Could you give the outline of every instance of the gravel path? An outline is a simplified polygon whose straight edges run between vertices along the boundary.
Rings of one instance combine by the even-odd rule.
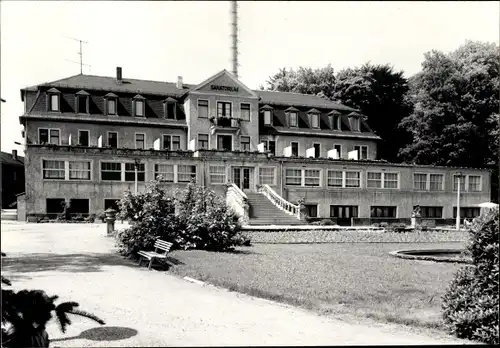
[[[30,224],[2,222],[2,250],[9,257],[2,265],[2,274],[12,280],[15,288],[35,288],[59,295],[61,301],[72,300],[79,302],[82,309],[92,312],[106,321],[106,326],[102,327],[85,319],[76,317],[66,333],[62,334],[54,323],[48,327],[52,347],[157,346],[215,346],[284,345],[336,345],[453,344],[468,343],[438,332],[413,329],[403,326],[362,322],[356,323],[341,321],[289,306],[228,291],[210,286],[192,283],[164,272],[147,270],[114,254],[113,240],[104,236],[106,226],[99,224]]]

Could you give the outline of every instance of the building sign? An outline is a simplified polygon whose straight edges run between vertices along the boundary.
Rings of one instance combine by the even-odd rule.
[[[239,91],[239,87],[224,86],[220,85],[213,85],[215,84],[209,86],[213,90],[224,91],[237,92]]]

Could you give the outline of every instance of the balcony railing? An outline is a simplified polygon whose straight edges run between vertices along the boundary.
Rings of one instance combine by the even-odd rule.
[[[301,214],[299,205],[295,205],[289,202],[276,193],[270,186],[265,184],[260,186],[259,191],[271,201],[274,205],[288,214],[294,216],[299,220],[301,220]]]
[[[239,128],[240,126],[240,120],[236,118],[222,117],[211,117],[210,120],[213,124],[214,126],[221,127]]]

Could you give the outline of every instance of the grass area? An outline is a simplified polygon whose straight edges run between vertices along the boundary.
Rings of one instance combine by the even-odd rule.
[[[171,272],[183,276],[187,276],[235,291],[300,306],[327,314],[368,317],[379,321],[442,329],[441,312],[441,298],[452,279],[455,272],[464,265],[398,259],[387,254],[391,251],[404,249],[433,248],[463,248],[463,243],[402,244],[393,243],[387,244],[359,243],[343,244],[258,245],[238,249],[233,253],[220,253],[201,251],[174,251],[170,255],[183,263],[171,267]]]

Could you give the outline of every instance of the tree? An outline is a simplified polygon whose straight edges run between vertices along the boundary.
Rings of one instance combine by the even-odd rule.
[[[448,55],[438,51],[426,52],[421,72],[411,79],[409,96],[414,106],[414,112],[401,121],[400,127],[410,130],[413,139],[400,153],[400,158],[407,162],[437,165],[498,168],[498,134],[499,87],[500,83],[499,75],[498,44],[469,41]],[[497,200],[496,186],[492,186],[492,199]],[[498,183],[498,169],[493,175],[492,182]]]
[[[382,139],[377,148],[379,157],[392,162],[397,161],[398,150],[409,142],[409,134],[398,126],[402,119],[411,113],[411,105],[407,99],[408,81],[404,76],[402,71],[396,71],[389,65],[374,65],[367,63],[359,68],[350,68],[342,70],[336,75],[336,84],[333,99],[341,103],[354,108],[360,110],[371,129]]]

